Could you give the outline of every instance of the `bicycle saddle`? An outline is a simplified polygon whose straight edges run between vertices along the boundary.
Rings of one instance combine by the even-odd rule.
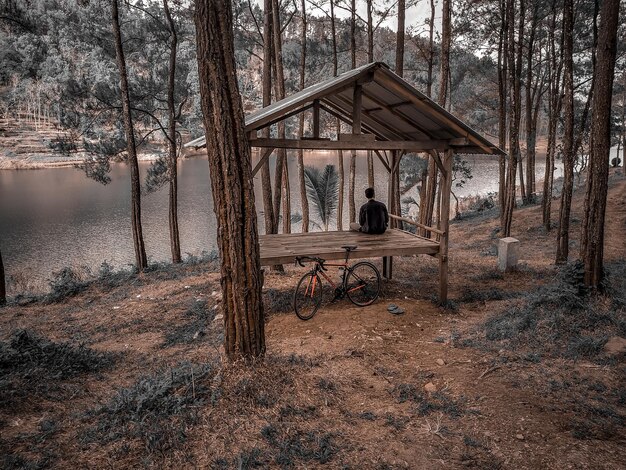
[[[347,252],[353,251],[357,249],[357,246],[344,246],[340,247],[342,248],[347,251],[349,251]]]

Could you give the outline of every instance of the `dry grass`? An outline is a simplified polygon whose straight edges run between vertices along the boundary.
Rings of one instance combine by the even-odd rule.
[[[616,295],[580,305],[579,293],[562,288],[554,265],[554,234],[542,232],[538,207],[519,208],[513,227],[524,248],[520,269],[504,275],[494,270],[493,248],[499,221],[486,215],[458,222],[452,227],[450,292],[457,309],[443,309],[430,300],[437,289],[437,260],[428,257],[396,259],[393,281],[384,284],[384,298],[364,310],[343,301],[325,305],[311,321],[301,322],[290,311],[291,292],[301,272],[289,266],[283,275],[267,273],[265,291],[268,357],[252,365],[222,363],[219,276],[205,263],[161,269],[137,276],[109,272],[100,282],[91,282],[53,304],[37,299],[22,306],[13,303],[2,309],[0,337],[4,358],[0,390],[23,388],[25,377],[35,377],[50,390],[11,396],[16,406],[0,407],[2,467],[11,468],[132,468],[568,468],[624,468],[625,407],[623,358],[607,358],[597,344],[583,340],[569,346],[572,338],[624,334],[623,298]],[[623,202],[626,184],[613,185],[609,201],[607,257],[615,279],[623,279],[623,244],[618,243],[626,220]],[[60,360],[48,361],[11,345],[17,330],[29,330],[31,339]],[[405,315],[390,315],[386,308],[391,301],[405,309]],[[550,322],[564,337],[549,344]],[[555,306],[571,308],[572,315],[558,314]],[[575,195],[574,212],[581,211],[580,194]],[[529,311],[530,323],[518,321]],[[65,367],[78,369],[65,374]]]

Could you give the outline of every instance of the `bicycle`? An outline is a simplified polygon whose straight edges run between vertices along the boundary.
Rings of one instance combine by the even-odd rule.
[[[381,280],[379,271],[371,262],[362,261],[350,266],[348,262],[351,252],[356,250],[357,246],[341,246],[346,252],[345,263],[328,263],[322,258],[305,256],[296,258],[295,264],[305,267],[304,262],[315,262],[313,268],[300,279],[294,293],[294,309],[297,316],[304,321],[312,318],[320,307],[323,297],[323,285],[319,273],[334,289],[334,300],[343,299],[346,295],[352,303],[361,307],[370,305],[379,297]],[[336,267],[343,272],[339,284],[335,284],[325,272],[328,267]]]

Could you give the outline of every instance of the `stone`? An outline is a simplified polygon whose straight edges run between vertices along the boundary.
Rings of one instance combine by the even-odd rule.
[[[626,339],[621,337],[615,336],[610,338],[604,346],[604,350],[606,354],[611,355],[618,355],[626,353]]]
[[[523,434],[516,434],[515,437],[519,440],[524,440],[524,438]]]
[[[519,244],[521,243],[516,239],[511,237],[507,237],[498,240],[498,269],[504,273],[513,269],[517,266],[518,260]]]
[[[431,382],[428,382],[424,387],[425,390],[430,393],[433,393],[437,391],[437,389],[436,385]]]
[[[441,366],[444,366],[446,364],[444,360],[439,358],[439,359],[436,360],[436,363]]]

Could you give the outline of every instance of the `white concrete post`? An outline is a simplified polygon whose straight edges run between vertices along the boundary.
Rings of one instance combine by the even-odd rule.
[[[511,237],[507,237],[498,240],[498,269],[503,272],[509,271],[517,266],[518,260],[519,240]]]

